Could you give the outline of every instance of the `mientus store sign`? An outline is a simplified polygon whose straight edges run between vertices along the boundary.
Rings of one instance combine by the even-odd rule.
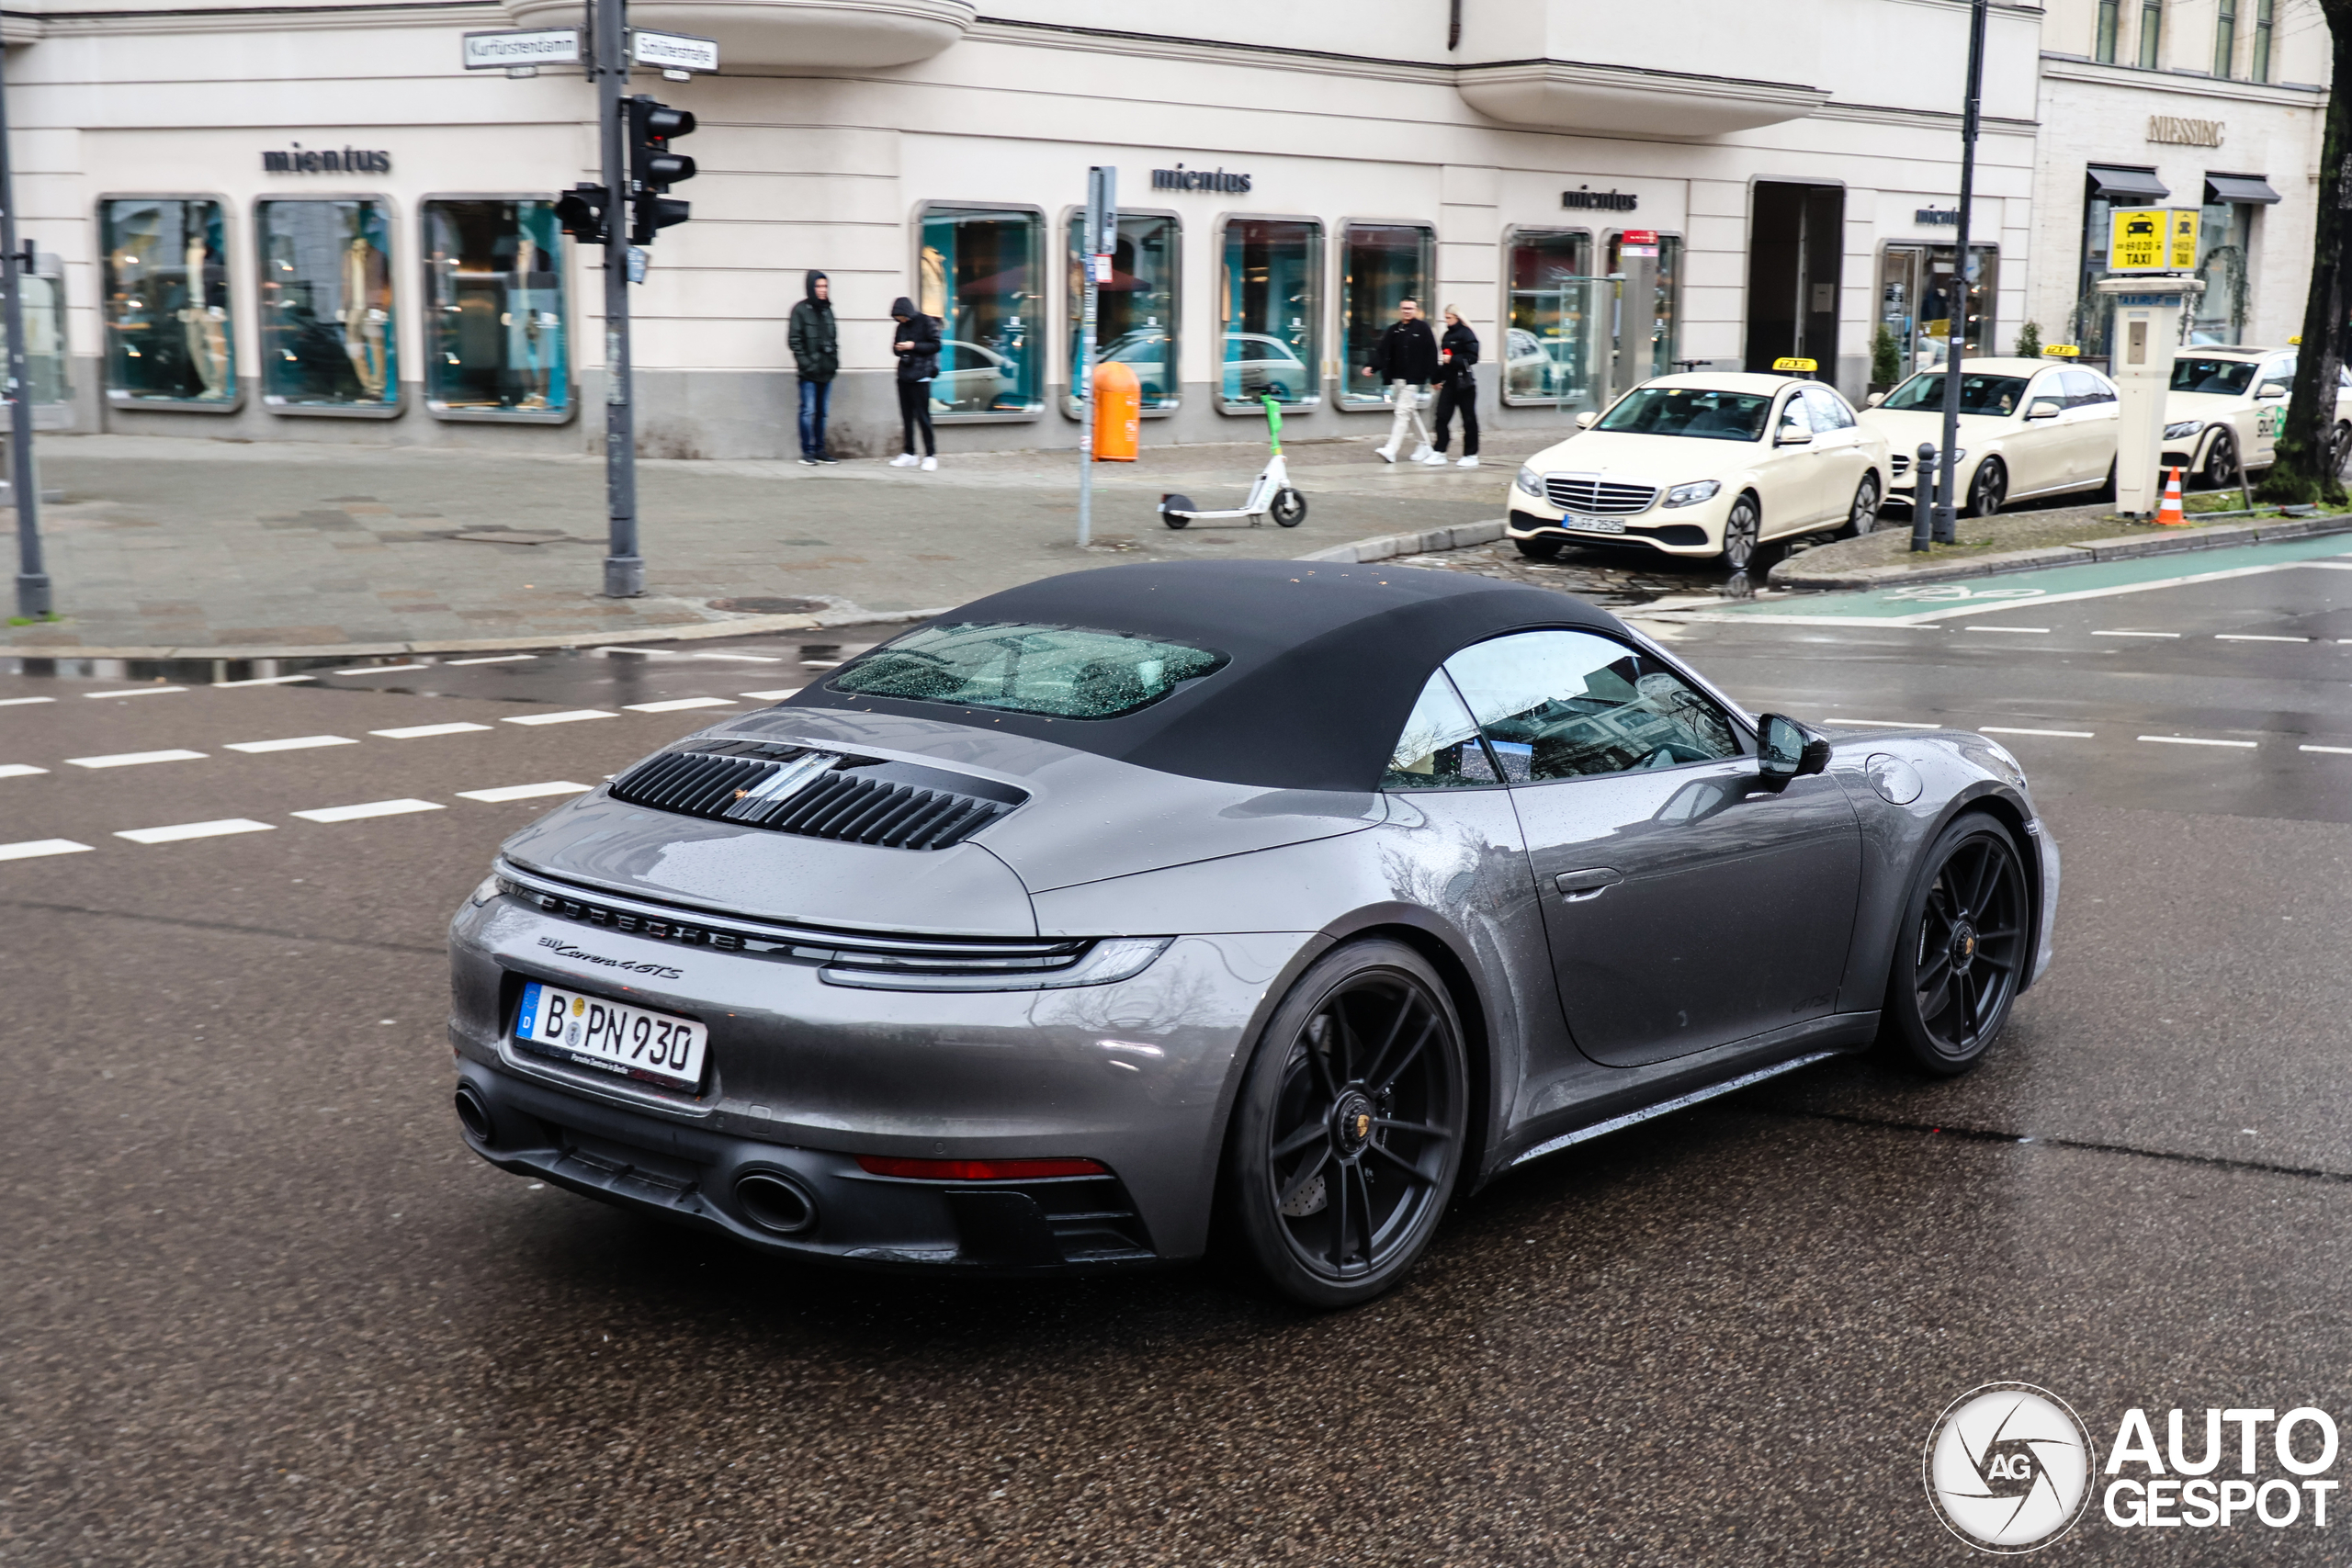
[[[1253,179],[1250,174],[1227,171],[1220,167],[1214,169],[1188,169],[1181,163],[1170,169],[1151,170],[1151,186],[1155,189],[1187,191],[1209,191],[1238,194],[1251,191]]]
[[[330,174],[389,174],[391,170],[391,157],[388,151],[349,148],[305,149],[294,142],[288,151],[264,151],[261,155],[265,173]]]
[[[1638,194],[1621,192],[1613,188],[1604,192],[1592,190],[1588,185],[1562,193],[1561,203],[1563,209],[1632,211],[1637,209]]]

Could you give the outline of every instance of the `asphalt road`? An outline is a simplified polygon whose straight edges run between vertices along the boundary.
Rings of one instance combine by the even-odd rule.
[[[504,835],[574,788],[728,711],[800,683],[863,639],[695,647],[691,657],[579,652],[222,687],[285,670],[0,671],[1,891],[13,983],[1,1038],[17,1074],[0,1162],[0,1562],[13,1564],[1326,1563],[1917,1563],[1970,1560],[1922,1500],[1919,1446],[1948,1401],[1988,1380],[2037,1382],[2082,1411],[2103,1454],[2124,1408],[2250,1406],[2352,1411],[2347,1017],[2352,1017],[2352,574],[2318,568],[1909,626],[1707,622],[1668,627],[1680,650],[1752,705],[1825,723],[1994,728],[2027,765],[2067,861],[2057,964],[1979,1072],[1934,1085],[1864,1062],[1835,1062],[1538,1164],[1464,1201],[1405,1288],[1354,1314],[1305,1315],[1210,1266],[1125,1280],[993,1286],[872,1279],[786,1267],[503,1175],[462,1151],[449,1113],[441,930]],[[2120,1530],[2093,1505],[2051,1562],[2338,1562],[2351,1525]],[[148,843],[119,835],[193,824],[245,826]]]

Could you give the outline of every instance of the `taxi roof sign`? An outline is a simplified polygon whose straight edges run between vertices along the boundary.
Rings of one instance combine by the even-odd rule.
[[[1803,357],[1784,356],[1773,361],[1772,369],[1777,372],[1798,372],[1810,374],[1817,371],[1818,364],[1815,359]]]
[[[2081,351],[2078,345],[2064,344],[2053,344],[2044,345],[2041,352],[2044,356],[2067,358],[2079,357]]]

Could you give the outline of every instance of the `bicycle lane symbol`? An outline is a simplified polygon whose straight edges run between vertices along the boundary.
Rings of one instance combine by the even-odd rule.
[[[1931,584],[1887,590],[1881,596],[1887,603],[1955,604],[1968,602],[1995,602],[2030,599],[2042,596],[2048,591],[2039,588],[2012,588],[2003,589],[1972,588],[1962,584]]]

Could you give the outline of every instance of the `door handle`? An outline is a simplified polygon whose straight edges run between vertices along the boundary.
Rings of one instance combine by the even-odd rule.
[[[1586,901],[1597,897],[1609,886],[1623,880],[1622,874],[1613,868],[1596,867],[1558,874],[1555,879],[1555,888],[1569,901]]]

